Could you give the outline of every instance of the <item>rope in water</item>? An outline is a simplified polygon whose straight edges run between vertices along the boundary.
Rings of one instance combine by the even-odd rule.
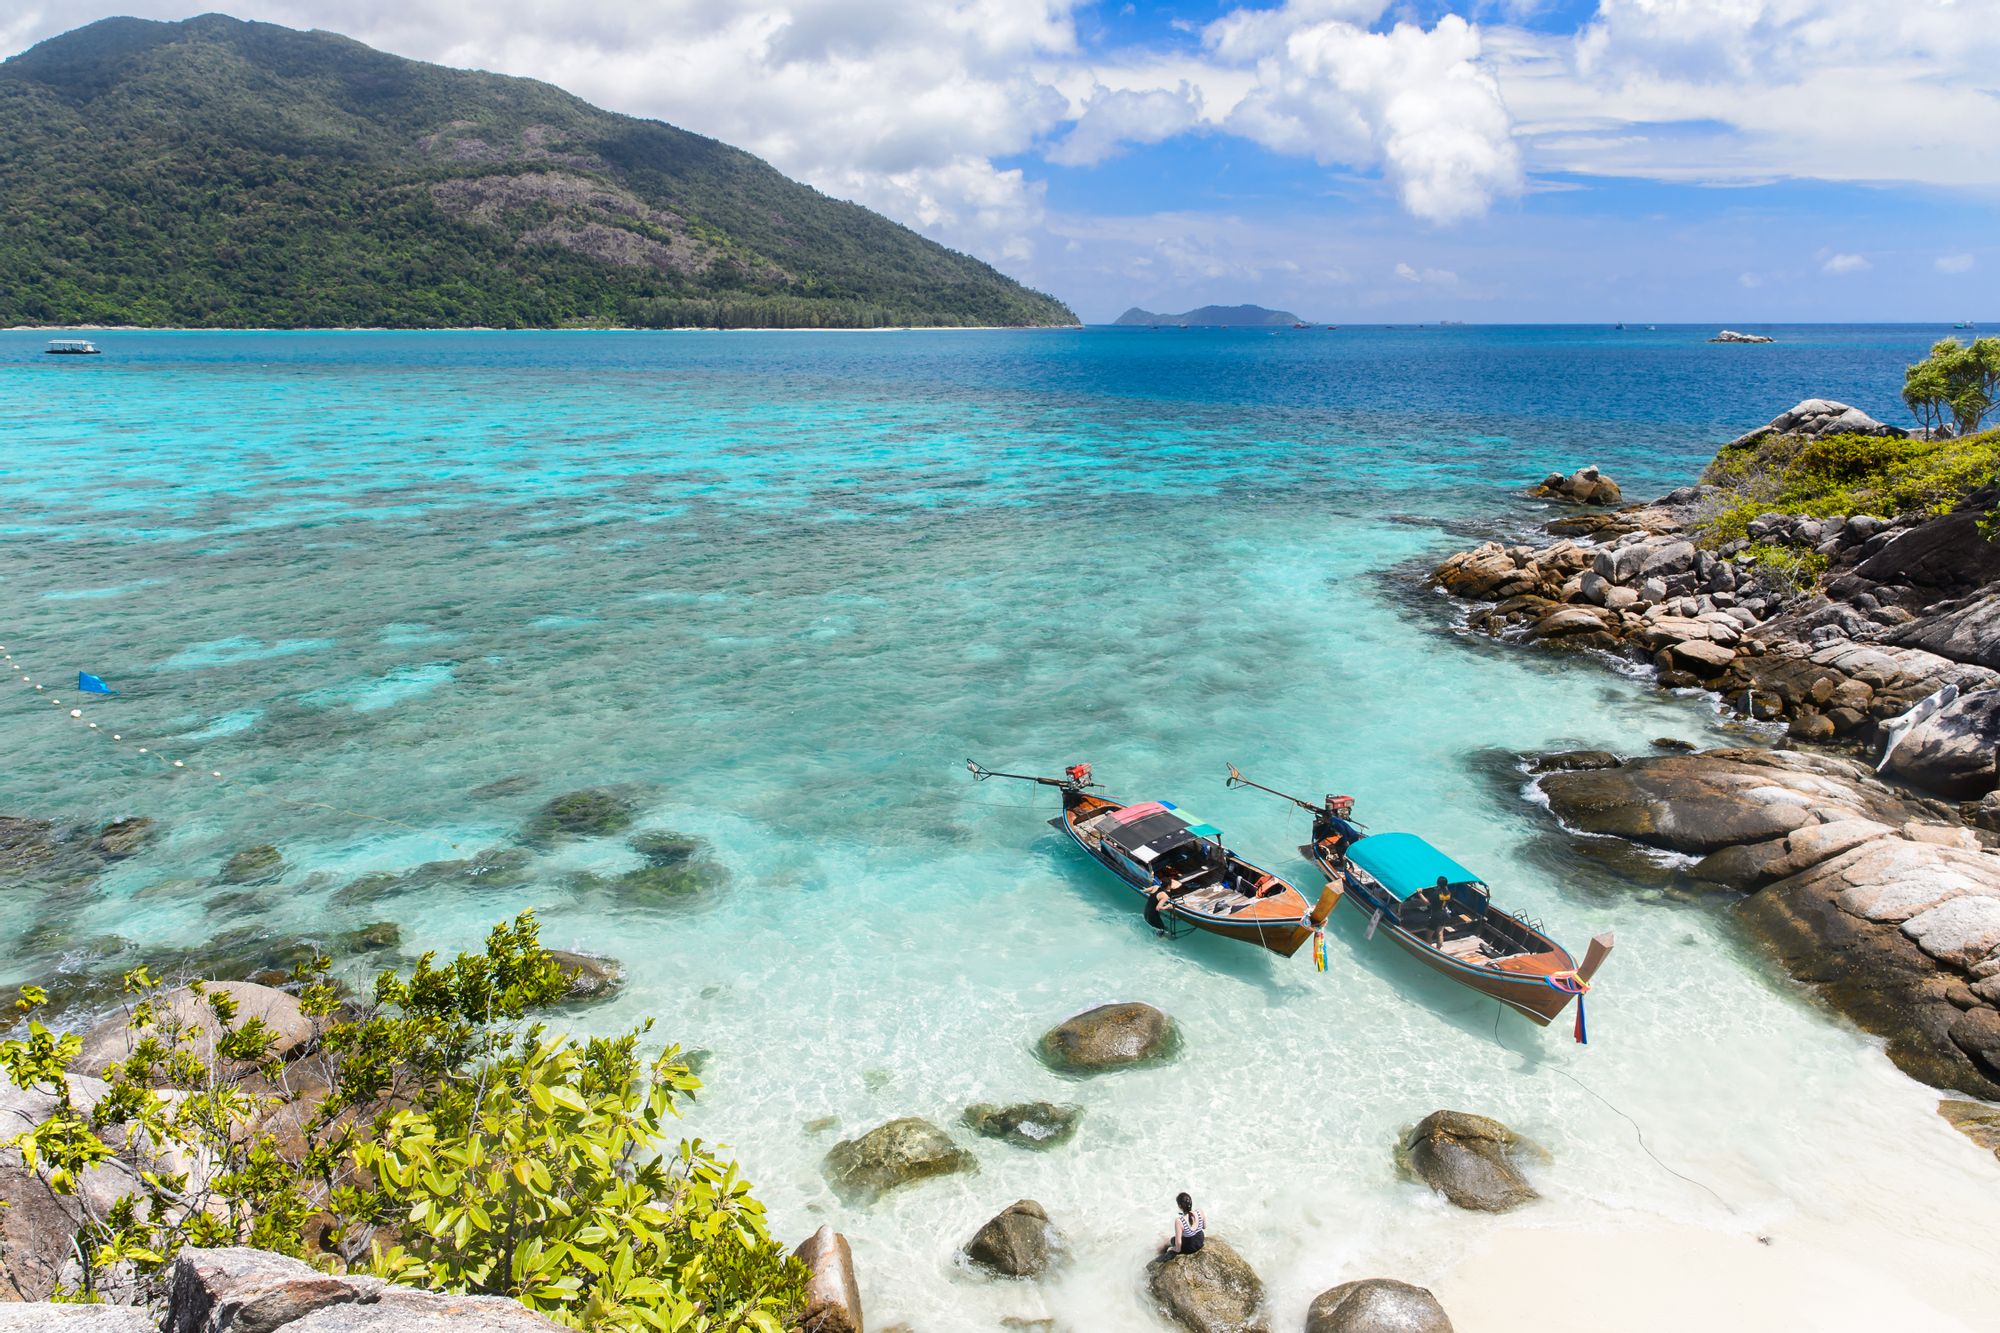
[[[295,800],[261,785],[238,783],[219,770],[208,770],[208,778],[233,790],[295,808],[320,810],[398,828],[426,836],[436,836],[436,831],[384,816],[323,802]],[[86,729],[149,760],[158,762],[170,776],[198,776],[202,770],[189,767],[186,761],[166,754],[155,745],[141,745],[136,738],[128,740],[122,732],[108,731],[86,715],[81,706],[71,706],[65,713],[69,719],[83,724]],[[61,713],[63,700],[27,674],[6,645],[0,643],[0,660],[19,684],[43,698]],[[458,851],[459,844],[447,840],[450,847]]]
[[[1564,1077],[1625,1120],[1633,1128],[1636,1140],[1642,1151],[1667,1173],[1706,1192],[1731,1213],[1739,1212],[1735,1206],[1709,1185],[1678,1170],[1659,1157],[1646,1142],[1643,1129],[1637,1120],[1572,1073],[1559,1067],[1551,1066],[1554,1072]],[[1513,1053],[1523,1055],[1529,1054],[1510,1045],[1500,1035],[1499,1027],[1505,1009],[1496,1006],[1493,1037],[1499,1045]]]

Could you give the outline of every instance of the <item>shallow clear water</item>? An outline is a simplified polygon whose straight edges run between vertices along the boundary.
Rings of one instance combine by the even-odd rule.
[[[1689,481],[1719,442],[1816,393],[1891,417],[1902,372],[1937,328],[1780,329],[1774,347],[1708,347],[1705,329],[811,334],[103,334],[101,359],[41,358],[39,336],[0,333],[0,642],[47,686],[94,670],[126,692],[91,709],[116,745],[15,686],[0,695],[0,812],[76,819],[153,814],[168,838],[76,895],[0,902],[0,982],[85,963],[120,936],[137,953],[247,924],[279,934],[396,919],[421,947],[468,947],[498,918],[534,905],[549,941],[622,959],[629,986],[585,1021],[603,1029],[657,1014],[662,1033],[716,1052],[689,1125],[737,1150],[787,1237],[830,1219],[853,1238],[875,1321],[939,1331],[1051,1313],[1085,1328],[1143,1325],[1134,1275],[1180,1187],[1191,1189],[1292,1309],[1332,1282],[1386,1268],[1422,1281],[1492,1229],[1612,1213],[1770,1231],[1807,1216],[1902,1226],[1898,1190],[1992,1184],[1993,1173],[1870,1044],[1803,1003],[1736,948],[1722,907],[1652,900],[1555,850],[1495,754],[1574,744],[1638,751],[1664,733],[1710,743],[1726,736],[1708,705],[1602,672],[1464,640],[1410,574],[1474,533],[1532,522],[1519,490],[1551,469],[1597,462],[1639,496]],[[1039,790],[966,779],[964,757],[1023,771],[1089,759],[1114,795],[1176,799],[1229,830],[1231,842],[1305,881],[1298,820],[1270,798],[1223,790],[1224,763],[1284,788],[1353,791],[1366,821],[1427,832],[1573,946],[1612,926],[1620,943],[1589,1004],[1594,1043],[1580,1049],[1367,944],[1343,913],[1325,973],[1212,940],[1156,941],[1117,890],[1055,837]],[[527,888],[449,889],[355,904],[336,896],[355,877],[505,845],[553,794],[629,784],[652,827],[706,837],[730,880],[700,904],[650,909],[572,878],[640,864],[617,837],[540,851]],[[1077,1140],[1044,1156],[970,1138],[982,1169],[857,1210],[835,1201],[817,1166],[832,1141],[901,1114],[952,1125],[969,1101],[1074,1100],[1088,1108]],[[1551,1148],[1546,1207],[1499,1222],[1452,1213],[1394,1175],[1396,1131],[1442,1104],[1497,1115]],[[1188,1049],[1171,1067],[1070,1084],[1035,1063],[1033,1039],[1081,1007],[1144,998],[1180,1019]],[[1017,1197],[1039,1198],[1077,1244],[1066,1275],[1034,1289],[974,1281],[951,1256],[983,1219]],[[270,840],[286,853],[286,878],[247,894],[209,882],[233,849]],[[1651,1149],[1727,1202],[1663,1172],[1621,1117],[1563,1073],[1641,1121]],[[176,773],[134,753],[133,736],[187,763]]]

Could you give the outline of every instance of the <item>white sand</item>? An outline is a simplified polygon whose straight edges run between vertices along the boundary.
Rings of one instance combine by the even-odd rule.
[[[1471,1333],[1545,1333],[1562,1328],[1594,1328],[1626,1333],[1958,1333],[1989,1333],[2000,1328],[2000,1235],[1934,1210],[1916,1209],[1927,1221],[1909,1230],[1882,1228],[1877,1219],[1795,1221],[1764,1233],[1707,1230],[1683,1225],[1601,1218],[1596,1225],[1540,1229],[1523,1226],[1499,1231],[1430,1286],[1458,1327]]]

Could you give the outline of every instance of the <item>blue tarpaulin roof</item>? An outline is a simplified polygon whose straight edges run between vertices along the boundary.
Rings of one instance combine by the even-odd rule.
[[[1416,835],[1403,832],[1389,832],[1365,837],[1352,844],[1346,854],[1352,862],[1401,900],[1421,890],[1433,887],[1441,876],[1451,885],[1480,883],[1479,877]]]

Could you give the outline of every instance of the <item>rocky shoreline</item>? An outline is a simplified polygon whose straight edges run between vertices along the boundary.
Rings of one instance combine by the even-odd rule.
[[[1785,969],[1865,1030],[1882,1037],[1895,1064],[1931,1086],[2000,1099],[2000,622],[2000,546],[1982,531],[1996,498],[1992,485],[1969,492],[1947,513],[1811,518],[1770,513],[1751,519],[1742,537],[1716,542],[1712,520],[1729,496],[1711,468],[1703,482],[1644,504],[1566,514],[1546,523],[1543,545],[1489,543],[1450,556],[1431,573],[1432,585],[1469,604],[1466,628],[1511,642],[1641,664],[1666,688],[1707,690],[1744,721],[1765,724],[1776,747],[1628,758],[1597,752],[1544,755],[1531,761],[1532,783],[1562,826],[1587,841],[1617,839],[1688,859],[1673,876],[1692,891],[1737,895],[1733,916]],[[1811,399],[1725,447],[1723,456],[1780,441],[1903,435],[1842,404]],[[1553,476],[1530,494],[1563,500],[1599,493],[1603,480],[1592,468],[1572,479]]]

